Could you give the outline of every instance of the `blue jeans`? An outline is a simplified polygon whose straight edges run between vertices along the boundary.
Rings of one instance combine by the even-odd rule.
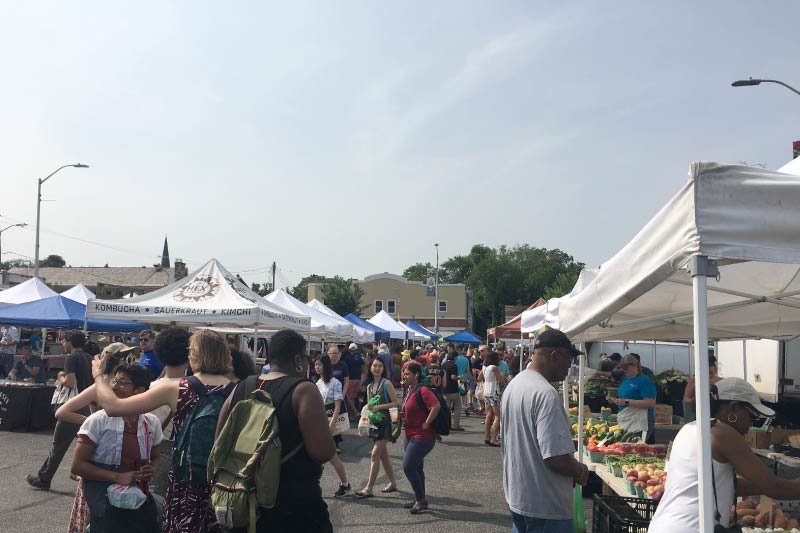
[[[425,487],[424,458],[434,447],[436,440],[408,438],[405,441],[405,451],[403,459],[403,469],[406,477],[412,486],[417,501],[426,501]]]
[[[573,533],[573,519],[564,520],[546,519],[524,516],[512,512],[513,533]]]

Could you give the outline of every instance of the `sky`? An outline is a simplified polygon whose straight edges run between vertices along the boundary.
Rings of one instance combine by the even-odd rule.
[[[40,257],[59,253],[71,266],[139,266],[157,263],[166,234],[172,258],[182,258],[192,270],[213,256],[249,281],[264,282],[275,260],[279,288],[312,273],[359,278],[381,272],[401,273],[410,264],[435,260],[435,243],[439,243],[440,260],[468,252],[473,244],[521,244],[560,249],[589,266],[597,266],[623,247],[685,183],[690,162],[700,160],[778,168],[791,159],[792,140],[800,140],[800,97],[775,84],[732,89],[731,81],[749,77],[778,79],[799,88],[800,2],[793,1],[619,2],[502,1],[372,2],[6,2],[0,16],[0,103],[0,228],[22,221],[30,225],[2,233],[2,259],[34,257],[37,181],[62,165],[81,162],[89,169],[65,168],[43,185]]]

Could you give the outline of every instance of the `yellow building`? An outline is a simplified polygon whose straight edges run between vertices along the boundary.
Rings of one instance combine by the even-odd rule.
[[[360,317],[367,319],[382,310],[401,321],[413,320],[433,331],[434,327],[434,311],[436,299],[428,285],[417,281],[410,281],[400,276],[388,273],[382,273],[365,277],[355,282],[364,292],[361,302],[363,310]],[[439,284],[438,289],[439,296],[438,319],[439,332],[445,336],[470,327],[471,315],[471,291],[463,284]],[[308,301],[314,298],[324,302],[321,284],[308,284]]]

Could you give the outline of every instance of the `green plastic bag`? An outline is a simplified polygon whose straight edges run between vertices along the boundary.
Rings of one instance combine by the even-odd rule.
[[[582,485],[575,484],[573,492],[573,513],[574,533],[586,533],[586,520],[584,512],[582,492]]]

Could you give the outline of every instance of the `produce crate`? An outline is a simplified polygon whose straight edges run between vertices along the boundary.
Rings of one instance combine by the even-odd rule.
[[[650,521],[655,513],[658,503],[657,501],[622,497],[611,495],[605,495],[593,494],[592,533],[646,533]]]
[[[591,462],[596,463],[604,463],[605,459],[605,455],[601,452],[589,452],[589,455]]]
[[[624,482],[627,490],[630,495],[635,496],[636,494],[636,490],[634,482],[631,481],[626,478]]]

